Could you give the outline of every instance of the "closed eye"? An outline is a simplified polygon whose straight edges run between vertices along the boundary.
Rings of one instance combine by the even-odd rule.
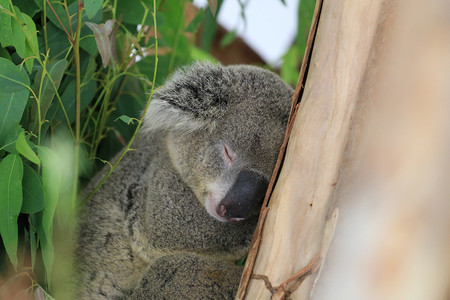
[[[222,144],[222,153],[224,157],[224,159],[228,165],[229,166],[231,166],[233,163],[236,156],[236,154],[232,151],[228,145],[224,144]]]

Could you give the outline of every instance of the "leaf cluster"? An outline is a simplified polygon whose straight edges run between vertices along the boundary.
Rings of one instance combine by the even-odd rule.
[[[32,280],[50,291],[52,281],[57,281],[55,265],[58,258],[58,233],[65,233],[68,238],[75,225],[75,215],[80,203],[79,192],[99,167],[121,149],[130,150],[130,144],[142,122],[143,116],[155,88],[178,66],[197,59],[201,51],[194,46],[193,35],[203,20],[206,11],[201,10],[191,22],[187,23],[184,12],[189,1],[169,0],[0,0],[0,236],[0,270],[4,273],[25,270]]]

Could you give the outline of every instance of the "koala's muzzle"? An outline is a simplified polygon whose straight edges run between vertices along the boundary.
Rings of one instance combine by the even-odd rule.
[[[218,205],[216,210],[218,215],[225,218],[230,221],[238,221],[247,218],[250,214],[261,201],[265,195],[268,185],[268,181],[261,175],[253,171],[245,170],[240,172],[234,184]]]

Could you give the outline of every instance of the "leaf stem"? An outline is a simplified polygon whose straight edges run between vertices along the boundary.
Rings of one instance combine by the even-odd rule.
[[[73,202],[74,204],[77,198],[78,188],[79,159],[80,137],[80,114],[81,92],[81,84],[80,61],[80,50],[79,45],[81,28],[81,24],[82,10],[83,8],[81,0],[77,0],[78,3],[77,8],[77,19],[75,39],[73,47],[74,55],[75,70],[76,84],[76,101],[75,124],[75,136],[74,159],[74,166],[72,198]]]
[[[50,2],[50,0],[47,0],[47,2],[55,16],[62,27],[71,43],[72,45],[75,42],[73,38],[69,33],[64,25],[58,15],[55,11],[53,7]],[[78,28],[78,24],[77,22],[77,26]],[[78,7],[80,5],[79,3]],[[78,2],[80,2],[79,0]]]

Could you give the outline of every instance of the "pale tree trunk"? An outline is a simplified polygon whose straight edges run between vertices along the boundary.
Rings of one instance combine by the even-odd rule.
[[[361,1],[351,0],[324,0],[316,9],[317,32],[310,34],[311,55],[306,55],[296,96],[301,96],[301,105],[295,110],[283,164],[267,208],[263,208],[262,214],[236,299],[306,299],[447,299],[450,295],[450,97],[450,2],[446,0]]]

